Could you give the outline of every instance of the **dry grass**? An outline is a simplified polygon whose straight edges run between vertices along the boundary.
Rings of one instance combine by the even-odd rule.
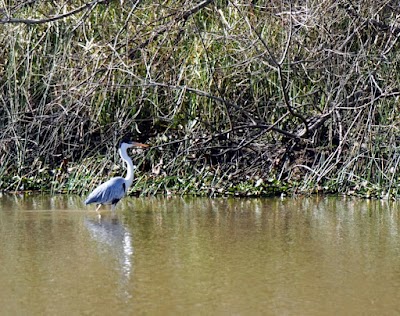
[[[0,161],[0,188],[11,190],[38,188],[78,192],[114,172],[112,165],[119,163],[113,147],[125,133],[153,145],[154,149],[139,156],[139,182],[136,189],[149,194],[174,190],[178,192],[215,194],[239,190],[258,194],[292,190],[299,192],[343,192],[382,197],[398,196],[399,192],[399,75],[398,39],[400,32],[398,7],[394,1],[366,1],[355,6],[350,1],[272,1],[267,4],[225,1],[143,3],[132,1],[61,1],[54,3],[43,1],[3,1],[0,16],[0,70],[3,75],[0,79]]]

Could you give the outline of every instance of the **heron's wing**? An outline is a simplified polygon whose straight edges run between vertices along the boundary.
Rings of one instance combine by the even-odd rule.
[[[98,204],[114,204],[118,202],[125,194],[126,190],[126,186],[125,181],[122,177],[113,178],[97,187],[93,192],[89,194],[89,195],[85,201],[85,204],[97,203]]]

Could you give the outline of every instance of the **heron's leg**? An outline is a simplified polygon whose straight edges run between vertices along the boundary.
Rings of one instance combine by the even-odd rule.
[[[99,203],[96,209],[96,212],[99,212],[99,210],[102,205],[100,204]]]
[[[115,212],[116,204],[111,204],[111,210],[113,214]]]

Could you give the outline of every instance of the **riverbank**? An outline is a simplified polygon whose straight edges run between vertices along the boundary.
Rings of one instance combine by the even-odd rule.
[[[5,13],[0,14],[0,71],[5,75],[0,78],[0,191],[36,190],[83,193],[109,177],[124,173],[115,148],[120,138],[126,135],[151,145],[151,149],[133,156],[138,168],[133,194],[170,194],[254,196],[324,193],[345,194],[377,198],[398,198],[400,194],[399,150],[400,146],[399,69],[397,8],[386,1],[368,1],[355,5],[346,2],[328,1],[315,3],[271,1],[268,5],[207,0],[197,4],[173,1],[154,4],[126,1],[61,1],[56,4],[10,2]]]

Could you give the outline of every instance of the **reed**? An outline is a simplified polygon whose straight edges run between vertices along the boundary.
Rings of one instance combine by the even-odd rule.
[[[398,103],[399,69],[397,13],[394,5],[386,1],[365,1],[357,5],[344,1],[271,1],[267,4],[229,1],[204,1],[197,4],[187,1],[168,1],[161,3],[141,3],[134,1],[52,1],[7,1],[0,16],[0,125],[0,190],[50,190],[54,192],[84,192],[105,178],[122,171],[114,146],[122,135],[131,134],[133,138],[150,143],[154,148],[135,157],[139,164],[138,180],[132,191],[143,194],[239,195],[255,196],[285,193],[337,193],[383,198],[396,198],[399,194],[399,108]]]

